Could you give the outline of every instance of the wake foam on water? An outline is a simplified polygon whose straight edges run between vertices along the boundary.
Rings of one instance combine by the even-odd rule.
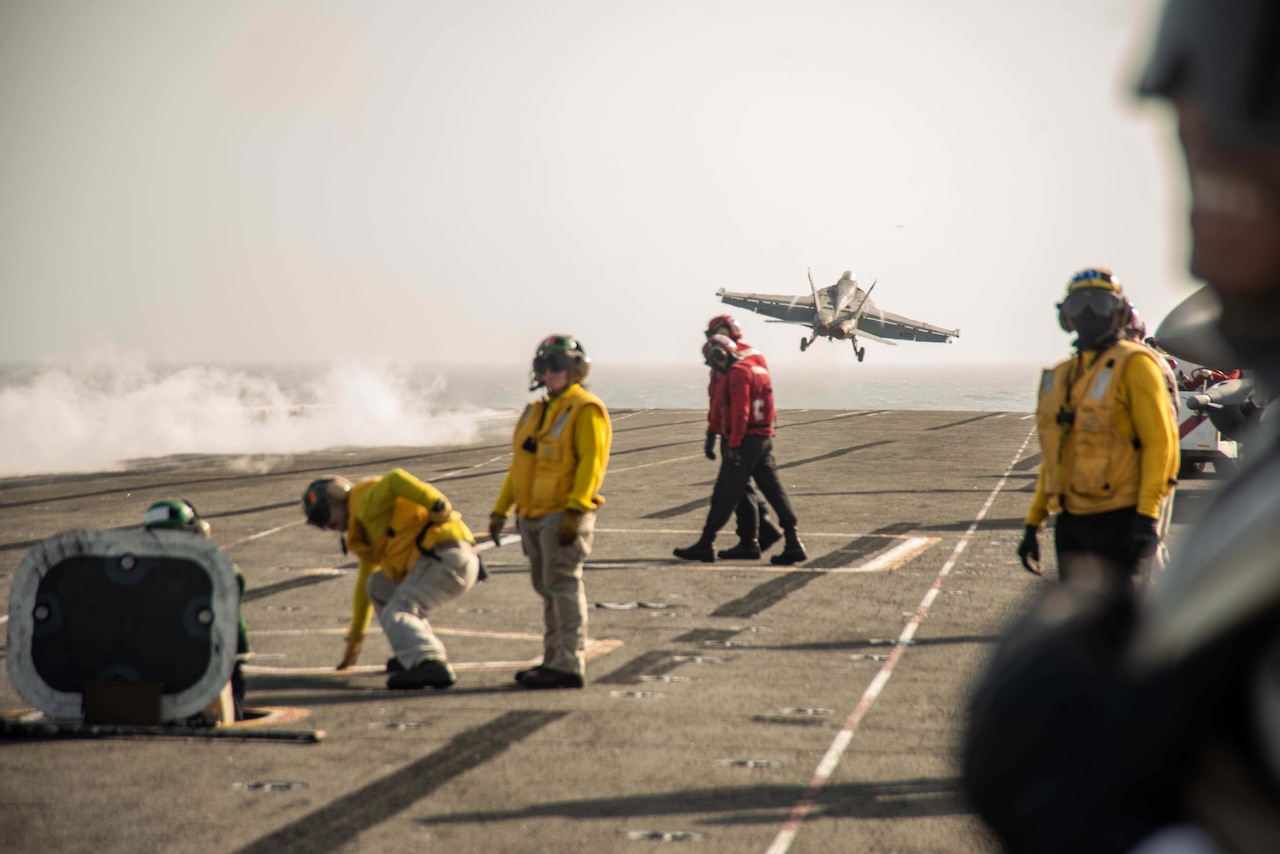
[[[0,394],[0,476],[112,470],[123,468],[127,460],[177,454],[278,454],[344,447],[448,445],[475,441],[487,424],[512,418],[512,410],[439,405],[447,384],[444,375],[394,367],[353,363],[319,371],[194,366],[164,367],[125,357],[114,356],[6,373]]]

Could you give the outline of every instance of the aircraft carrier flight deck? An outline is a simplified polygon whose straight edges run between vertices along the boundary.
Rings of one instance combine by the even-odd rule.
[[[275,852],[279,851],[638,852],[670,848],[703,852],[984,852],[997,850],[963,802],[956,757],[969,687],[1004,627],[1036,590],[1056,580],[1051,535],[1043,536],[1045,578],[1024,572],[1015,555],[1039,460],[1032,418],[1027,412],[781,411],[774,450],[809,558],[791,567],[756,561],[682,562],[671,551],[698,539],[718,465],[703,457],[705,412],[673,410],[613,410],[615,436],[584,585],[590,607],[587,684],[583,690],[530,691],[513,682],[512,673],[541,660],[542,611],[516,537],[495,548],[483,532],[510,459],[510,424],[496,424],[476,443],[460,447],[344,449],[288,456],[182,456],[135,462],[119,472],[0,479],[0,590],[7,606],[14,571],[35,542],[64,530],[136,527],[154,500],[183,497],[196,505],[248,583],[242,606],[252,648],[245,703],[258,717],[204,736],[127,732],[12,734],[0,741],[0,847],[9,852]],[[384,668],[390,651],[375,620],[356,668],[338,673],[356,569],[335,535],[303,524],[299,498],[309,480],[329,472],[355,479],[398,467],[441,488],[477,535],[490,578],[430,617],[459,676],[450,690],[387,691]],[[1206,472],[1179,485],[1171,548],[1220,481]],[[6,721],[32,721],[32,709],[0,673],[0,712]],[[735,543],[732,520],[716,542],[720,549]]]

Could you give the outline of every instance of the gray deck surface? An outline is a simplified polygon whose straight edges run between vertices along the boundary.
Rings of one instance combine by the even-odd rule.
[[[33,543],[62,529],[135,526],[153,500],[180,496],[196,504],[249,582],[243,608],[256,658],[248,670],[248,706],[292,709],[299,718],[248,730],[324,731],[319,744],[231,738],[128,737],[0,740],[0,848],[8,852],[275,851],[634,852],[671,849],[706,852],[979,852],[996,850],[962,802],[955,758],[968,687],[1007,622],[1043,582],[1020,569],[1014,556],[1039,457],[1028,413],[803,410],[781,412],[775,452],[811,559],[791,568],[756,562],[689,564],[673,559],[671,549],[696,540],[718,465],[702,458],[704,413],[695,411],[614,411],[614,445],[585,585],[590,604],[588,686],[579,691],[525,691],[511,673],[541,657],[541,612],[518,542],[483,552],[492,578],[431,618],[460,676],[450,691],[388,692],[382,667],[390,651],[375,622],[356,671],[335,673],[349,612],[355,562],[339,552],[337,537],[300,524],[299,495],[312,478],[332,471],[354,479],[401,467],[441,488],[480,536],[509,461],[509,424],[467,447],[367,449],[248,459],[198,455],[137,462],[124,472],[0,480],[0,594],[6,604],[13,573]],[[1219,481],[1209,474],[1183,483],[1176,507],[1173,543]],[[26,705],[0,672],[0,712],[13,719]],[[1056,577],[1050,535],[1043,538],[1048,578]],[[733,545],[732,521],[717,544]]]

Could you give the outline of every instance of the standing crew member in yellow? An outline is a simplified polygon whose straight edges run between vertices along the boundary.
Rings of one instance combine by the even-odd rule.
[[[1025,520],[1025,534],[1017,550],[1024,567],[1034,572],[1040,557],[1037,533],[1049,515],[1056,514],[1055,543],[1060,578],[1065,581],[1095,565],[1107,580],[1129,588],[1143,561],[1157,551],[1160,505],[1174,484],[1179,462],[1179,437],[1162,371],[1152,350],[1123,336],[1130,314],[1120,282],[1108,269],[1090,268],[1075,273],[1068,285],[1066,297],[1058,306],[1060,327],[1077,335],[1073,356],[1042,374],[1036,417],[1042,456],[1035,494]]]
[[[343,658],[337,669],[345,669],[355,663],[364,639],[371,605],[396,656],[388,662],[388,689],[448,688],[457,680],[443,646],[426,619],[428,613],[471,589],[481,575],[480,563],[472,533],[441,492],[399,468],[379,477],[362,479],[353,485],[344,478],[332,476],[314,480],[303,494],[303,508],[309,523],[319,528],[345,532],[344,549],[349,546],[360,558],[352,618]]]
[[[581,386],[589,371],[590,361],[577,339],[567,335],[553,335],[540,342],[533,360],[531,391],[545,385],[547,396],[526,406],[513,434],[513,459],[490,517],[489,532],[497,543],[513,505],[517,509],[519,530],[529,559],[533,587],[543,601],[545,630],[543,660],[537,667],[516,672],[516,681],[531,689],[580,688],[585,684],[586,605],[582,567],[592,548],[596,511],[605,501],[599,490],[604,478],[611,445],[612,427],[604,402]]]

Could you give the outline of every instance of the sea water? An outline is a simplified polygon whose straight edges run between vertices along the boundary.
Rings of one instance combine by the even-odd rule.
[[[139,460],[186,453],[243,455],[297,453],[340,447],[434,446],[465,443],[508,435],[515,415],[537,392],[530,392],[528,370],[510,366],[451,367],[355,363],[323,367],[291,365],[154,365],[135,359],[71,364],[0,366],[0,477],[123,469]],[[1023,364],[979,365],[968,364],[908,365],[852,362],[837,369],[793,363],[774,367],[772,375],[778,409],[996,411],[1031,412],[1040,366]],[[707,368],[694,362],[682,364],[594,364],[587,384],[612,409],[706,409]]]

